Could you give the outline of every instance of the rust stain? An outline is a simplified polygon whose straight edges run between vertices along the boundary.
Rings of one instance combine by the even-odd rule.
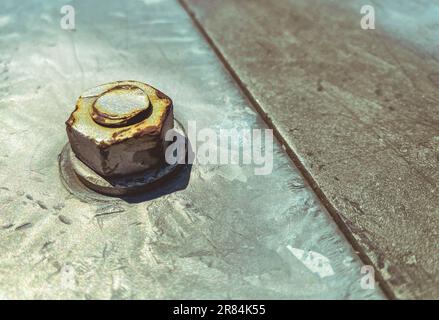
[[[151,93],[145,92],[149,99],[152,106],[145,111],[139,112],[136,110],[132,113],[126,115],[127,120],[120,123],[124,127],[118,127],[111,123],[112,116],[107,114],[102,114],[94,105],[95,101],[102,95],[111,91],[123,89],[130,90],[140,88],[133,84],[127,84],[127,81],[112,82],[113,86],[97,95],[85,97],[81,96],[78,101],[74,110],[66,122],[67,130],[71,130],[77,123],[82,121],[82,117],[87,115],[94,120],[86,123],[92,125],[94,129],[99,130],[112,130],[110,138],[99,142],[91,135],[87,136],[90,140],[95,141],[100,149],[104,149],[132,138],[138,138],[147,135],[159,135],[162,130],[163,124],[169,114],[173,108],[172,100],[167,95],[151,86],[147,85]],[[90,104],[84,103],[82,100],[86,98],[93,98],[90,113],[84,112],[80,113],[85,108],[90,108]],[[153,116],[154,121],[145,126],[145,120],[149,119]],[[157,105],[163,105],[159,109]],[[104,127],[101,123],[105,123]]]
[[[119,127],[128,125],[136,123],[150,116],[152,111],[149,104],[149,99],[145,93],[142,89],[135,85],[129,84],[121,84],[109,88],[109,89],[104,91],[95,97],[92,107],[92,113],[91,115],[94,121],[102,125],[112,127]],[[113,93],[114,96],[120,96],[130,91],[140,91],[147,97],[145,101],[145,105],[139,105],[137,106],[129,112],[122,114],[116,113],[112,113],[107,110],[106,109],[104,113],[96,104],[101,97],[110,93]]]
[[[77,103],[75,106],[75,107],[74,111],[73,111],[68,119],[65,124],[69,127],[73,126],[75,121],[75,119],[74,115],[76,111],[77,111],[79,107]]]
[[[172,100],[162,92],[144,83],[133,81],[125,81],[106,84],[88,90],[78,98],[75,110],[66,122],[66,129],[73,152],[80,160],[99,174],[103,176],[113,176],[132,173],[155,166],[162,161],[163,135],[164,128],[173,128],[173,109]],[[137,162],[133,160],[133,155],[136,155]],[[112,147],[122,144],[117,149]],[[143,153],[135,153],[142,149]],[[123,90],[134,90],[127,92]],[[141,142],[136,140],[142,138]],[[157,142],[157,147],[153,144]],[[142,155],[144,159],[139,159]],[[108,94],[105,98],[101,97]]]

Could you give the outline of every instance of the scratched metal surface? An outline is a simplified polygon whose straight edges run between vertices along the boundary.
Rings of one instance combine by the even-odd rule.
[[[263,124],[193,25],[184,10],[174,1],[71,1],[76,10],[76,32],[68,32],[59,28],[59,9],[66,1],[1,1],[0,17],[0,298],[136,299],[150,298],[384,298],[379,290],[360,289],[361,263],[279,145],[275,145],[273,174],[266,176],[255,176],[251,166],[193,166],[191,171],[156,194],[148,194],[143,198],[108,201],[88,201],[71,194],[63,187],[58,174],[57,156],[66,141],[64,122],[72,110],[77,96],[85,89],[101,83],[123,79],[135,79],[155,85],[174,99],[176,117],[182,121],[195,120],[199,127],[225,128],[242,127],[263,128]],[[301,251],[320,253],[300,259]]]
[[[439,55],[438,0],[388,0],[384,1],[338,0],[301,0],[255,1],[223,0],[219,1],[181,0],[210,41],[242,84],[248,95],[287,147],[290,155],[299,163],[303,172],[334,217],[363,257],[376,267],[390,296],[404,299],[439,298],[439,256],[438,252],[439,208],[438,188],[439,184]],[[360,9],[363,4],[374,4],[376,15],[376,30],[363,30],[360,25],[361,18]]]

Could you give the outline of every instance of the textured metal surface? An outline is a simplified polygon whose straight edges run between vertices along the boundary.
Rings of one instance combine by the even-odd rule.
[[[345,231],[350,234],[357,248],[373,262],[395,295],[400,298],[439,298],[439,198],[438,194],[439,174],[439,70],[438,21],[439,1],[381,1],[315,0],[247,1],[231,0],[219,1],[183,0],[220,53],[267,120],[276,130],[319,194]],[[360,7],[366,4],[374,4],[376,15],[376,30],[363,30],[360,26]]]
[[[361,263],[279,145],[275,145],[273,174],[255,177],[252,166],[205,166],[193,164],[189,182],[185,177],[141,197],[108,201],[102,196],[91,200],[71,195],[63,186],[58,173],[57,156],[66,142],[64,122],[72,110],[77,97],[85,88],[120,79],[135,79],[156,85],[173,98],[176,117],[182,121],[196,120],[198,127],[227,128],[244,127],[263,128],[263,124],[193,25],[184,10],[173,1],[73,1],[76,11],[76,32],[68,32],[59,28],[59,10],[65,1],[2,1],[0,13],[0,297],[8,298],[383,298],[379,290],[360,289]]]

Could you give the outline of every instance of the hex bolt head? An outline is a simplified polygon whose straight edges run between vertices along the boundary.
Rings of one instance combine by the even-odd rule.
[[[78,98],[75,109],[66,122],[67,134],[72,150],[79,159],[101,176],[106,177],[111,177],[135,174],[158,166],[163,163],[165,150],[169,143],[163,140],[167,131],[173,128],[174,121],[172,100],[160,91],[146,84],[135,81],[121,81],[106,84],[87,90]]]

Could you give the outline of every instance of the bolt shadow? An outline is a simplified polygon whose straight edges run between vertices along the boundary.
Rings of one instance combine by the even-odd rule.
[[[141,193],[131,194],[133,195],[120,196],[121,199],[129,203],[139,203],[152,200],[168,194],[186,189],[189,183],[192,167],[192,165],[189,160],[194,158],[194,153],[190,142],[188,138],[186,138],[186,147],[185,164],[181,164],[179,168],[174,173],[169,176],[154,183]]]
[[[157,182],[158,185],[153,184],[146,190],[142,192],[142,193],[124,196],[120,196],[121,199],[129,203],[139,203],[152,200],[168,194],[186,189],[189,183],[192,168],[192,164],[183,164],[181,168],[176,173],[162,181]]]

